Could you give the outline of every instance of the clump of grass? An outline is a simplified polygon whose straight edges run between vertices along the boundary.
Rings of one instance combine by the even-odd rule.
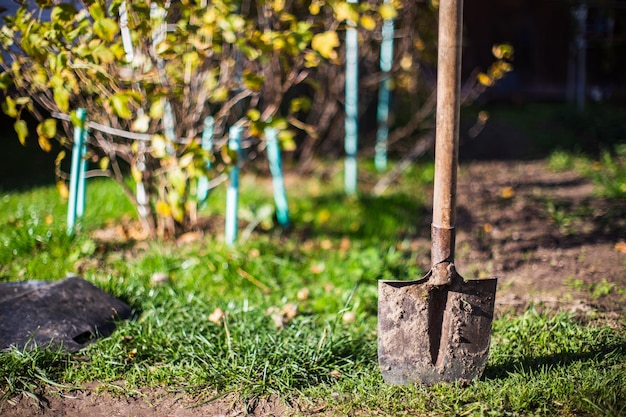
[[[0,385],[0,402],[8,400],[15,395],[20,393],[31,397],[35,403],[39,404],[45,389],[55,388],[60,389],[66,389],[70,387],[58,381],[64,380],[63,375],[69,364],[70,356],[58,350],[49,349],[28,345],[26,349],[20,350],[13,347],[7,351],[0,353],[0,374],[2,378]]]
[[[622,199],[626,199],[626,144],[616,146],[614,153],[606,151],[602,153],[600,160],[594,162],[585,170],[585,174],[591,177],[600,189],[600,194],[609,198]]]
[[[561,172],[570,169],[574,169],[576,165],[577,158],[571,153],[560,150],[552,152],[548,158],[548,167],[552,170],[557,172]]]
[[[548,166],[555,171],[576,170],[593,181],[598,195],[613,199],[626,199],[626,144],[616,145],[613,151],[606,150],[601,152],[600,156],[597,160],[585,155],[561,151],[556,151],[551,154],[548,159]]]

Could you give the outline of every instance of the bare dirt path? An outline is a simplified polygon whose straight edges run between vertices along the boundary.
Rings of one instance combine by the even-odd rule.
[[[498,308],[525,308],[530,303],[572,311],[593,310],[604,313],[624,313],[626,296],[626,251],[624,247],[626,236],[626,201],[617,202],[595,196],[593,184],[573,171],[555,172],[548,170],[544,161],[476,163],[466,166],[462,171],[459,225],[461,231],[459,256],[471,265],[478,264],[500,278],[498,292]]]
[[[522,311],[531,304],[547,308],[560,309],[605,320],[618,320],[626,312],[626,201],[616,202],[596,197],[591,183],[575,172],[551,172],[544,161],[510,161],[506,162],[475,162],[461,166],[460,170],[457,251],[458,270],[465,275],[498,275],[497,314],[507,311]],[[48,416],[187,416],[245,416],[246,407],[230,398],[224,398],[211,402],[163,390],[141,390],[133,397],[118,397],[96,391],[95,386],[87,386],[83,389],[63,396],[47,394],[43,409],[35,408],[30,398],[20,397],[3,405],[0,414],[5,417]],[[287,415],[294,412],[274,398],[253,406],[253,416]],[[430,242],[425,238],[415,241],[415,248],[426,254]],[[429,269],[429,259],[425,258],[423,268]]]

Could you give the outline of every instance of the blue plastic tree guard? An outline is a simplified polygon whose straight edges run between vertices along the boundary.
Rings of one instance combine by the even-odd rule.
[[[282,227],[288,227],[290,222],[288,205],[283,176],[281,160],[281,155],[277,138],[277,131],[273,128],[269,127],[265,129],[265,133],[267,144],[267,151],[270,169],[273,179],[273,186],[274,198],[276,206],[276,216],[279,223]]]
[[[74,140],[71,164],[69,192],[67,220],[67,233],[72,235],[77,218],[83,217],[85,206],[85,182],[86,160],[85,161],[87,131],[86,126],[86,110],[80,107],[76,112],[79,122],[79,126],[75,126],[74,131]]]
[[[346,154],[345,163],[345,194],[352,195],[356,193],[357,185],[357,160],[356,160],[358,145],[358,31],[354,22],[350,22],[346,32],[346,58],[345,81],[345,134],[344,145]],[[348,0],[349,3],[357,3],[357,0]]]
[[[375,165],[378,171],[384,171],[387,166],[387,144],[389,128],[388,124],[389,114],[390,90],[391,79],[390,75],[393,59],[393,48],[394,26],[393,19],[385,19],[382,28],[382,40],[380,54],[380,67],[382,74],[382,78],[379,89],[377,112],[377,121],[378,125],[376,138],[375,153]],[[389,3],[389,0],[385,0],[385,3]]]
[[[235,160],[232,168],[230,172],[230,180],[227,190],[225,228],[225,240],[227,245],[232,246],[236,240],[238,232],[238,210],[239,188],[239,166],[241,154],[241,138],[242,128],[239,126],[232,126],[229,130],[229,137],[228,144],[229,150],[235,153]]]

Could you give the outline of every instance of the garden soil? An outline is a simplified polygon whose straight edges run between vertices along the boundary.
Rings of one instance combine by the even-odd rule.
[[[463,162],[459,173],[457,227],[457,268],[463,276],[499,276],[495,315],[521,312],[530,307],[572,312],[588,322],[599,321],[605,324],[620,326],[626,310],[626,201],[617,202],[597,197],[590,182],[574,171],[555,172],[549,169],[545,160],[475,160]],[[308,415],[333,415],[322,405],[287,405],[274,396],[254,404],[243,404],[228,396],[209,402],[210,394],[199,398],[162,389],[139,389],[133,396],[117,396],[93,383],[70,392],[44,394],[41,406],[36,406],[31,398],[20,396],[0,405],[0,415],[5,417],[56,416],[132,416],[141,417],[190,416],[237,416],[249,414],[257,416]],[[422,237],[412,240],[410,251],[420,254],[419,262],[424,270],[429,270],[430,226],[424,220]]]

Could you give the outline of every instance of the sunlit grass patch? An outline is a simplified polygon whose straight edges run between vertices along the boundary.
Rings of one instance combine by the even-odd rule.
[[[465,386],[457,384],[395,386],[384,385],[377,363],[377,284],[379,279],[413,279],[424,275],[406,241],[419,234],[425,187],[429,186],[429,165],[406,173],[408,179],[380,199],[364,194],[346,199],[337,188],[342,183],[322,181],[290,193],[291,229],[255,229],[249,238],[228,248],[218,230],[206,229],[190,242],[152,240],[104,242],[93,236],[93,230],[133,217],[123,195],[105,181],[94,181],[89,192],[98,197],[88,201],[87,214],[75,236],[66,235],[63,205],[52,187],[2,195],[0,217],[0,280],[59,279],[70,273],[78,273],[104,290],[128,303],[135,311],[131,320],[120,322],[115,332],[73,355],[38,348],[0,352],[0,394],[7,398],[20,393],[35,396],[45,392],[68,389],[93,381],[116,394],[130,394],[142,388],[165,387],[194,394],[234,393],[247,400],[275,394],[299,406],[305,415],[308,407],[335,415],[623,415],[626,411],[626,340],[623,317],[618,324],[590,323],[563,312],[544,313],[531,309],[520,315],[505,315],[494,321],[491,354],[484,377]],[[271,193],[252,180],[243,182],[242,207],[271,203]],[[224,195],[216,190],[204,214],[220,215]],[[152,280],[158,272],[168,279]]]

